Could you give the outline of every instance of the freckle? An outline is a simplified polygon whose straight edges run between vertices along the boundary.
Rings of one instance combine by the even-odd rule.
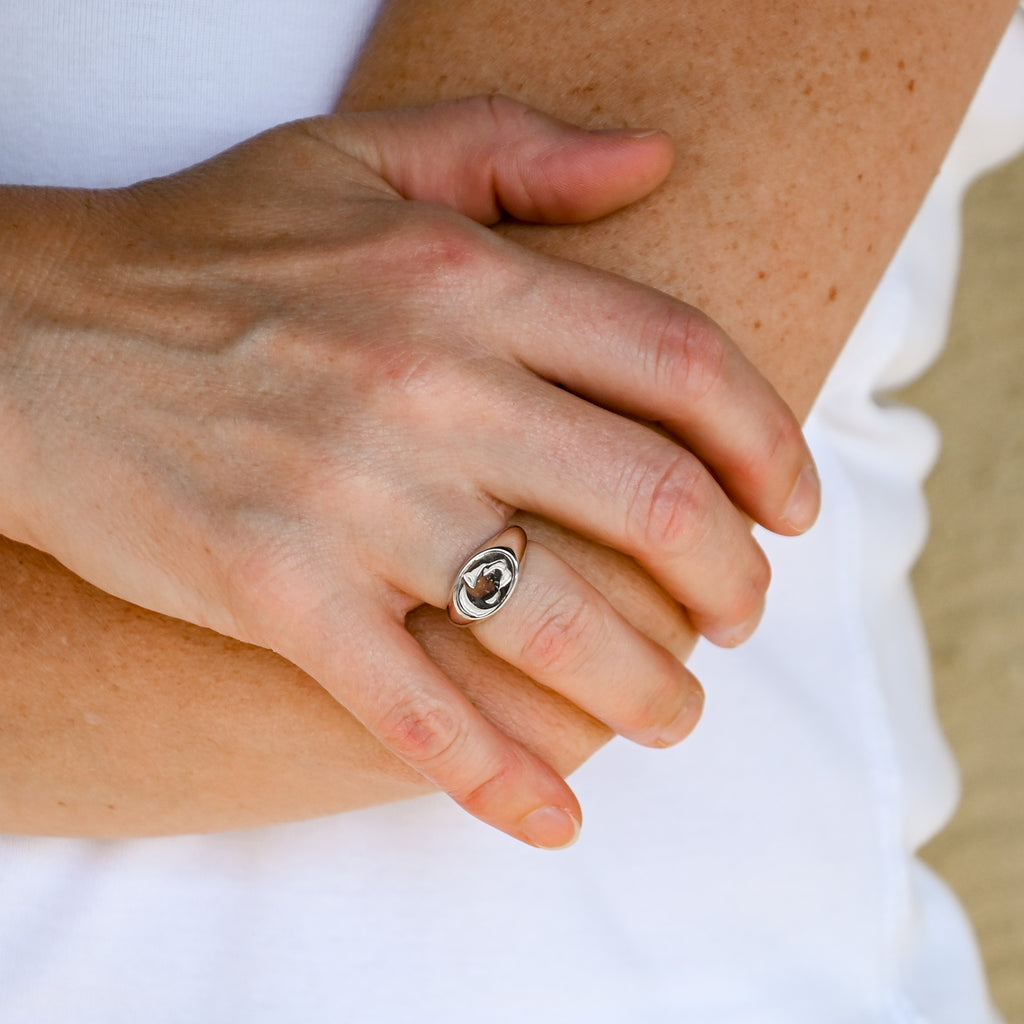
[[[863,179],[863,173],[859,173],[857,176],[857,181],[862,183]]]
[[[803,93],[806,97],[813,93],[813,85],[808,85],[804,88]]]
[[[58,806],[66,808],[68,804],[64,801],[59,801],[57,802]]]
[[[837,287],[833,285],[830,289],[829,294],[829,301],[833,302],[836,300],[838,292]]]
[[[865,48],[861,50],[859,54],[859,58],[862,63],[865,63],[869,61],[871,57],[870,50]]]
[[[907,85],[908,91],[913,92],[915,89],[916,83],[914,79],[910,79]]]
[[[901,71],[905,70],[905,63],[902,59],[898,63],[898,69]]]
[[[760,330],[762,326],[762,321],[758,320],[756,321],[755,321],[753,326],[755,330]]]
[[[106,804],[106,808],[111,811],[115,811],[116,809],[115,805],[111,804]]]
[[[766,272],[764,270],[760,270],[758,273],[758,278],[762,280],[764,280],[767,276]]]

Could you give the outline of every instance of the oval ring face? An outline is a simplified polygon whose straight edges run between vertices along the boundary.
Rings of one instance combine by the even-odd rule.
[[[486,618],[498,611],[512,593],[517,583],[519,571],[519,561],[511,549],[503,547],[493,547],[480,552],[467,562],[460,572],[453,589],[451,603],[453,610],[465,620],[476,621]]]

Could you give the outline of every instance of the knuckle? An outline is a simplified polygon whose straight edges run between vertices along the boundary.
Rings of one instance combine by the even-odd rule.
[[[372,393],[395,414],[411,412],[422,399],[432,406],[440,395],[456,393],[463,382],[459,379],[458,360],[454,354],[436,346],[427,346],[414,339],[395,341],[376,354],[376,359],[366,367],[366,376],[373,381]]]
[[[436,305],[439,294],[460,296],[467,287],[477,290],[488,285],[502,270],[494,241],[484,229],[465,218],[459,218],[447,210],[423,203],[417,205],[417,216],[408,218],[402,233],[401,258],[414,285],[427,300]]]
[[[770,466],[790,452],[803,450],[805,446],[803,431],[795,416],[779,397],[778,402],[780,408],[763,433],[764,440],[763,459]]]
[[[698,461],[687,453],[678,453],[666,466],[649,464],[645,466],[631,505],[631,526],[630,533],[640,551],[683,553],[696,547],[711,529],[713,515],[708,483]]]
[[[471,102],[479,102],[487,116],[499,130],[509,124],[518,125],[530,114],[530,108],[506,95],[497,93],[472,98]]]
[[[764,418],[739,468],[743,477],[755,482],[762,481],[774,473],[789,473],[797,456],[805,451],[803,432],[797,420],[787,408],[783,407],[780,399],[777,413]],[[797,464],[804,464],[801,458]]]
[[[473,262],[482,250],[478,236],[459,220],[442,211],[423,205],[418,208],[418,216],[409,225],[406,243],[409,260],[413,266],[423,268],[428,273],[446,273],[452,268],[458,268]]]
[[[469,353],[456,347],[425,344],[415,340],[400,340],[381,347],[376,362],[364,368],[359,399],[367,413],[350,443],[364,442],[359,450],[367,461],[402,488],[423,488],[435,494],[437,481],[447,466],[437,453],[451,452],[470,414],[476,437],[492,436],[506,426],[510,397],[504,389],[505,371],[496,359],[483,353]],[[472,478],[458,481],[461,495],[478,493]],[[381,437],[387,437],[392,464],[381,465]],[[506,508],[495,504],[486,510],[509,514]],[[415,451],[428,462],[415,462],[411,457]],[[405,467],[400,476],[394,475],[399,464]],[[504,525],[503,521],[494,529],[497,533]]]
[[[690,403],[699,402],[721,382],[728,353],[729,343],[718,327],[693,308],[673,306],[654,330],[654,370],[656,378],[667,391]]]
[[[377,732],[381,741],[395,753],[429,777],[449,766],[462,750],[466,736],[466,729],[461,719],[448,708],[420,697],[404,699],[388,709],[379,722]]]
[[[508,744],[488,764],[482,779],[477,778],[464,789],[454,789],[450,791],[454,799],[470,813],[487,818],[496,806],[502,804],[509,793],[519,789],[528,769],[521,753],[514,745]]]
[[[491,318],[495,309],[506,311],[514,309],[538,282],[537,260],[494,233],[466,218],[461,218],[442,208],[419,203],[419,211],[402,230],[400,245],[394,247],[388,270],[389,278],[402,281],[402,295],[395,300],[411,310],[418,321],[428,323],[440,321],[448,325],[450,334],[480,337],[479,316],[482,310]]]
[[[596,606],[582,594],[558,592],[536,602],[534,614],[527,628],[527,637],[522,653],[524,664],[539,676],[552,677],[575,674],[595,655],[595,648],[604,634]]]

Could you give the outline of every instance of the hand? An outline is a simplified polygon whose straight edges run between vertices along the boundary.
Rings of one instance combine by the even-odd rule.
[[[312,679],[271,652],[139,608],[95,589],[37,550],[0,539],[0,705],[18,709],[0,732],[0,832],[110,838],[234,830],[340,813],[423,794],[431,789],[422,776],[388,752]],[[611,738],[609,730],[552,690],[538,685],[478,645],[470,631],[453,627],[444,611],[421,605],[406,621],[429,655],[492,722],[564,776]],[[694,637],[681,611],[632,560],[529,516],[517,516],[531,535],[564,556],[651,637],[676,651]]]
[[[587,135],[505,101],[475,101],[388,115],[320,118],[277,129],[191,170],[118,192],[18,193],[34,241],[8,286],[0,406],[7,446],[1,465],[4,533],[42,548],[111,594],[278,651],[311,674],[397,754],[482,819],[541,846],[570,840],[580,811],[563,780],[488,722],[432,663],[404,628],[405,615],[422,603],[443,607],[457,566],[506,524],[513,508],[531,509],[636,557],[715,641],[742,640],[757,618],[769,574],[736,506],[772,528],[792,533],[809,524],[818,502],[809,458],[793,416],[725,338],[697,312],[629,282],[522,251],[472,222],[493,223],[504,210],[521,219],[568,222],[602,215],[646,193],[666,172],[672,155],[664,136]],[[563,561],[538,542],[528,549],[520,590],[497,617],[472,627],[480,643],[625,735],[654,746],[683,738],[699,714],[699,686],[673,656],[624,619]],[[670,438],[633,418],[662,423]]]

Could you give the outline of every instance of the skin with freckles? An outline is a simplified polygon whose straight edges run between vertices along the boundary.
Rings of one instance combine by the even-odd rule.
[[[691,302],[725,327],[803,417],[924,195],[1016,5],[1010,0],[955,5],[931,0],[892,5],[863,2],[821,5],[792,0],[751,9],[750,4],[662,0],[639,4],[576,0],[551,8],[538,0],[518,4],[508,0],[394,0],[387,4],[339,109],[363,109],[492,91],[504,92],[587,126],[650,125],[670,132],[678,154],[668,181],[648,201],[614,219],[568,231],[515,227],[509,232],[530,244],[629,275]]]
[[[799,411],[804,412],[917,206],[1014,4],[992,3],[965,7],[919,2],[892,11],[865,4],[824,11],[807,4],[713,6],[692,3],[509,5],[494,0],[442,3],[390,3],[347,95],[346,106],[362,109],[492,91],[505,92],[591,125],[648,124],[668,129],[676,142],[676,163],[668,182],[646,203],[590,226],[552,229],[515,226],[504,230],[519,241],[634,277],[697,304],[718,319]],[[319,814],[408,795],[423,789],[405,766],[383,753],[325,693],[276,656],[105,597],[27,547],[4,543],[0,568],[5,706],[13,709],[0,746],[5,828],[55,833],[122,834],[222,828]],[[502,727],[565,771],[605,741],[607,730],[547,691],[530,686],[433,613],[416,613],[413,627],[432,655]],[[562,535],[560,548],[633,624],[675,650],[685,649],[686,621],[630,560]],[[545,536],[543,526],[530,522],[530,537]]]
[[[649,191],[667,172],[672,150],[665,135],[584,132],[506,99],[484,98],[383,115],[329,116],[279,127],[185,172],[110,192],[7,188],[5,203],[22,221],[8,224],[0,401],[8,447],[1,467],[0,527],[12,538],[49,552],[101,589],[139,605],[280,653],[311,676],[394,753],[476,816],[534,845],[563,847],[579,830],[579,807],[560,775],[476,707],[415,641],[405,620],[421,604],[443,609],[459,563],[504,528],[512,509],[532,510],[637,559],[713,640],[735,643],[757,618],[767,580],[766,564],[736,505],[783,532],[793,532],[784,498],[811,461],[794,416],[750,364],[706,317],[656,291],[519,247],[484,229],[502,210],[539,221],[593,219]],[[702,705],[699,685],[680,662],[535,535],[523,557],[524,582],[495,619],[469,626],[480,645],[630,740],[659,748],[678,742],[691,731]],[[26,242],[39,236],[70,241],[59,258]]]

